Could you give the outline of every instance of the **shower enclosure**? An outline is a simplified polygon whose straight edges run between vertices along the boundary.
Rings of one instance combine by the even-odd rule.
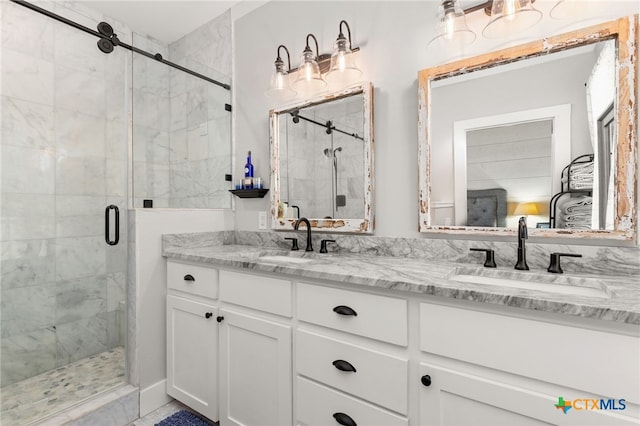
[[[96,38],[11,2],[2,2],[1,162],[1,337],[0,390],[2,398],[2,424],[25,424],[51,413],[58,405],[63,408],[125,381],[124,356],[124,335],[127,258],[127,134],[128,98],[126,88],[130,83],[130,54],[122,49],[106,56],[95,48]],[[51,4],[52,11],[83,23],[91,22],[92,18],[58,4]],[[84,386],[75,379],[89,373],[99,374],[93,382],[83,377]],[[68,392],[60,392],[66,383]]]
[[[198,71],[217,77],[224,77],[190,59],[194,51],[181,51],[189,42],[176,43],[172,48],[131,32],[126,26],[112,21],[106,24],[101,14],[76,2],[37,2],[38,6],[103,35],[103,39],[12,1],[0,3],[1,46],[0,235],[0,299],[1,305],[0,424],[30,424],[128,382],[125,363],[128,244],[128,209],[142,207],[147,198],[155,203],[154,207],[229,207],[231,203],[224,176],[231,168],[228,74],[222,88],[179,66],[171,69],[160,55],[198,66]],[[116,33],[119,41],[129,44],[135,52],[110,43]]]

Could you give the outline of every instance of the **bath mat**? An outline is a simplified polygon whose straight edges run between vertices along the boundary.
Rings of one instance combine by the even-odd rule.
[[[185,410],[181,410],[166,418],[155,425],[156,426],[211,426],[217,423],[211,423],[204,419],[189,411]]]

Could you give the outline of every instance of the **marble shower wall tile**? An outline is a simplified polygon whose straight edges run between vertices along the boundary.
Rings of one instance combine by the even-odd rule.
[[[55,273],[55,247],[53,239],[38,240],[13,241],[5,241],[0,243],[0,251],[1,261],[0,268],[1,274],[0,279],[2,291],[7,291],[11,289],[39,285],[52,281]]]
[[[1,137],[2,145],[20,146],[25,148],[46,149],[52,148],[54,144],[54,121],[53,106],[49,105],[44,105],[4,96],[0,97],[2,116],[0,124],[1,128]]]
[[[57,281],[56,286],[56,323],[58,328],[64,324],[70,323],[84,319],[92,318],[107,312],[107,275],[102,275],[64,281]]]
[[[2,95],[23,100],[46,105],[53,105],[54,97],[54,63],[20,52],[9,49],[3,46],[2,49],[2,68],[0,71],[0,75],[2,83]]]
[[[62,366],[89,356],[105,351],[109,349],[108,345],[109,341],[108,337],[107,314],[103,314],[89,318],[85,318],[62,324],[56,325],[57,347],[57,366]]]
[[[14,337],[43,330],[53,330],[55,322],[56,306],[55,282],[43,282],[31,286],[3,289],[1,293],[1,320],[2,338]]]
[[[2,2],[2,18],[0,27],[1,41],[1,45],[5,48],[16,50],[44,60],[53,60],[54,40],[53,34],[54,22],[50,19],[44,16],[36,14],[29,10],[21,6],[11,2]]]
[[[56,335],[55,330],[43,329],[11,337],[2,338],[0,347],[2,363],[2,368],[0,374],[0,380],[4,386],[24,379],[52,369],[57,366],[56,361],[57,352],[56,343]]]

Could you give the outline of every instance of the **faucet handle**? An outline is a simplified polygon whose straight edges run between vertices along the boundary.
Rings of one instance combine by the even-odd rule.
[[[297,239],[298,238],[283,238],[286,240],[291,240],[292,242],[292,246],[291,250],[294,251],[300,250],[299,249]]]
[[[492,268],[496,268],[497,267],[495,261],[494,251],[493,249],[471,248],[469,249],[472,251],[479,251],[484,252],[486,253],[486,257],[484,265],[484,267]]]
[[[334,243],[337,241],[330,239],[325,239],[321,240],[321,246],[320,253],[328,253],[327,248],[327,243]]]
[[[564,273],[561,267],[560,260],[562,256],[569,257],[576,257],[578,258],[583,256],[581,254],[563,253],[556,253],[558,252],[550,254],[550,264],[547,271],[551,273]]]

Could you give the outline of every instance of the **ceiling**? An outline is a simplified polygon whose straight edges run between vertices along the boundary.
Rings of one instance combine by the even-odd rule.
[[[202,0],[198,1],[184,0],[82,0],[78,2],[102,13],[108,18],[112,18],[127,25],[135,32],[151,36],[167,44],[175,41],[225,12],[242,0]]]

